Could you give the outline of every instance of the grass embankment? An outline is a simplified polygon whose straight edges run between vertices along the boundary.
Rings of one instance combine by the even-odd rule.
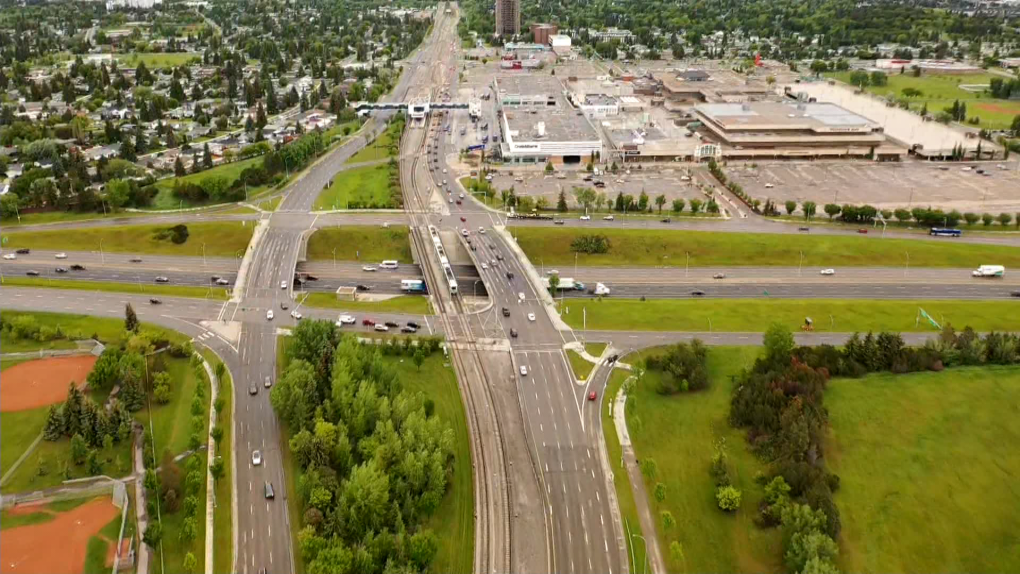
[[[48,415],[48,407],[42,407],[34,409],[12,412],[5,412],[0,415],[0,435],[4,438],[0,444],[0,476],[10,468],[42,431]]]
[[[403,122],[390,122],[386,129],[374,141],[347,160],[346,164],[354,164],[382,159],[393,156],[397,154],[401,131],[403,127]]]
[[[387,208],[393,207],[390,192],[390,167],[385,164],[343,170],[337,173],[330,186],[322,191],[315,201],[313,209],[318,210],[326,210],[347,209],[351,204],[362,207]]]
[[[595,365],[585,359],[579,354],[571,349],[566,351],[573,372],[576,379],[581,380],[585,380],[591,372]]]
[[[609,238],[611,245],[608,253],[591,255],[579,254],[577,264],[586,266],[613,265],[638,266],[685,266],[689,252],[691,267],[718,266],[798,266],[802,253],[804,267],[877,266],[903,267],[908,252],[911,267],[975,267],[975,261],[994,261],[1007,267],[1020,265],[1020,250],[1015,247],[942,241],[899,239],[883,239],[872,237],[777,234],[644,230],[628,230],[597,228],[586,230],[545,227],[519,227],[514,229],[519,245],[533,262],[543,261],[546,266],[574,264],[575,254],[570,245],[577,236],[599,234]]]
[[[106,574],[110,570],[106,565],[106,559],[111,547],[115,546],[121,531],[121,516],[118,515],[103,527],[98,534],[91,537],[88,541],[83,574]],[[124,535],[126,540],[134,535],[133,508],[129,508],[129,513],[126,517],[127,523],[124,528]]]
[[[182,286],[148,283],[124,283],[100,281],[74,280],[30,277],[5,277],[3,286],[16,286],[104,292],[116,292],[151,295],[158,295],[180,297],[205,298],[219,300],[225,300],[230,298],[230,290],[221,288],[192,286]]]
[[[407,225],[390,225],[389,227],[375,226],[350,226],[320,229],[312,234],[308,240],[307,253],[308,260],[332,260],[335,248],[337,261],[357,261],[374,264],[384,260],[396,260],[401,263],[409,264],[413,262],[408,234],[410,234]]]
[[[6,234],[6,249],[30,248],[44,250],[99,251],[101,240],[103,250],[107,252],[138,253],[185,256],[202,256],[204,243],[206,256],[216,256],[233,257],[237,251],[246,249],[253,233],[254,226],[245,222],[201,222],[187,224],[189,235],[187,240],[181,244],[172,243],[169,239],[161,240],[155,238],[155,234],[173,226],[169,225],[133,225],[76,229],[72,233],[64,230],[29,231]]]
[[[6,228],[30,225],[104,219],[116,220],[124,219],[126,223],[129,218],[150,215],[145,213],[133,212],[120,212],[107,215],[101,212],[53,211],[34,213],[22,213],[19,221],[18,217],[2,218],[2,225]]]
[[[1020,572],[1017,535],[1020,519],[1015,511],[1020,505],[1020,492],[1016,488],[1020,464],[1014,448],[1020,438],[1020,424],[1015,407],[1020,401],[1020,368],[983,367],[904,375],[876,374],[858,380],[838,379],[830,382],[824,396],[830,424],[827,453],[828,467],[842,479],[835,500],[841,512],[840,568],[846,572],[942,571],[947,572]]]
[[[60,328],[64,333],[85,338],[95,338],[109,345],[119,345],[125,340],[124,321],[120,318],[103,318],[86,315],[59,313],[6,311],[2,312],[5,321],[12,321],[21,316],[31,316],[39,327]],[[66,338],[49,341],[23,340],[13,338],[7,332],[0,332],[0,346],[4,353],[22,352],[52,349],[73,349],[77,346],[74,341]],[[176,343],[189,339],[183,334],[151,324],[142,322],[145,331],[158,333]]]
[[[902,300],[858,300],[836,299],[787,300],[717,299],[687,300],[657,299],[642,301],[635,299],[606,299],[601,301],[593,300],[564,301],[562,307],[569,308],[571,312],[561,315],[572,328],[582,328],[582,307],[586,309],[588,330],[762,332],[765,323],[777,322],[796,332],[808,317],[813,318],[815,331],[828,332],[878,331],[883,330],[902,332],[934,332],[934,327],[924,319],[917,320],[921,308],[942,325],[971,326],[977,331],[1016,330],[1020,304],[1014,301]]]
[[[607,343],[586,343],[584,346],[587,353],[592,356],[597,358],[601,356],[608,345]]]
[[[611,374],[601,400],[601,422],[606,444],[608,460],[613,472],[613,480],[628,549],[630,563],[636,565],[636,571],[647,572],[642,566],[646,563],[646,545],[638,539],[626,535],[631,534],[643,535],[633,493],[626,469],[623,465],[622,448],[616,431],[614,419],[615,413],[610,415],[610,409],[607,405],[608,401],[614,401],[621,386],[631,375],[629,371],[615,370]]]
[[[390,299],[378,301],[350,301],[338,300],[335,294],[322,292],[309,293],[303,301],[304,305],[309,307],[332,308],[351,311],[384,312],[402,313],[426,315],[433,313],[428,298],[420,295],[411,295],[397,296]]]
[[[162,456],[163,450],[168,449],[175,456],[188,450],[188,440],[191,434],[190,423],[191,418],[190,407],[200,381],[190,363],[189,359],[179,358],[171,358],[167,356],[165,361],[166,371],[171,376],[173,393],[170,402],[162,406],[155,401],[151,401],[151,411],[144,409],[138,412],[137,417],[148,433],[151,419],[157,458]],[[204,417],[208,420],[208,398],[211,394],[203,377],[201,384],[205,386]]]
[[[919,111],[926,104],[930,114],[936,115],[957,100],[967,105],[967,117],[977,117],[981,119],[980,127],[1008,129],[1014,117],[1020,113],[1020,102],[993,98],[983,90],[970,91],[960,88],[961,85],[988,85],[993,78],[998,78],[1008,82],[1008,78],[987,73],[959,75],[934,75],[924,74],[915,78],[908,68],[906,74],[892,73],[887,76],[887,86],[867,86],[866,91],[881,96],[909,102],[912,110]],[[851,71],[825,74],[849,84]],[[909,98],[903,96],[902,89],[913,88],[921,91],[922,95]]]
[[[151,208],[157,210],[167,210],[211,205],[221,203],[213,200],[202,202],[194,202],[186,199],[182,200],[173,195],[172,190],[178,181],[199,185],[207,178],[225,178],[229,184],[237,180],[243,170],[248,168],[262,165],[263,159],[262,155],[254,157],[228,163],[223,163],[197,173],[188,174],[181,177],[170,177],[158,180],[154,184],[158,191],[152,202]],[[248,197],[254,197],[270,187],[270,183],[265,185],[248,187]]]
[[[3,486],[1,491],[5,494],[38,490],[60,485],[64,480],[92,476],[86,470],[86,465],[74,465],[70,459],[70,440],[65,438],[53,442],[44,440],[31,452]],[[97,448],[97,453],[102,466],[102,474],[113,477],[123,477],[131,473],[131,448],[130,441],[122,441],[114,444],[111,449]],[[38,432],[30,436],[26,434],[22,438],[26,442],[8,444],[8,438],[4,438],[4,445],[16,449],[15,460],[25,451]],[[47,409],[41,409],[43,413],[43,424]],[[6,418],[9,413],[4,413],[2,418]],[[44,474],[39,474],[40,469],[44,470]],[[66,466],[67,472],[65,477],[64,470]]]
[[[186,64],[193,60],[201,60],[203,55],[199,52],[165,52],[154,53],[133,52],[129,53],[116,55],[117,60],[126,64],[133,68],[143,61],[148,69],[174,67]]]
[[[657,522],[657,534],[668,572],[778,572],[783,570],[780,533],[778,529],[761,530],[753,522],[764,490],[754,482],[754,474],[766,467],[747,449],[744,434],[728,425],[731,377],[754,360],[760,350],[755,347],[717,347],[710,350],[708,361],[710,387],[702,392],[664,396],[655,392],[659,373],[651,371],[631,389],[626,414],[629,431],[638,461],[654,460],[657,466],[656,476],[644,478],[650,506]],[[708,467],[719,439],[725,440],[733,485],[743,492],[743,504],[734,515],[719,510],[714,498],[715,486]],[[680,541],[684,552],[684,561],[673,561],[669,551],[671,541]],[[659,516],[662,511],[670,511],[677,522],[671,530],[664,530]],[[664,483],[666,494],[662,502],[655,500],[654,491],[658,482]],[[625,359],[634,365],[650,351]]]
[[[232,394],[232,378],[229,371],[225,371],[218,388],[219,396],[225,402],[216,425],[224,429],[218,456],[222,458],[224,465],[224,473],[221,479],[214,485],[216,505],[214,511],[214,533],[213,572],[231,572],[233,565],[232,497],[231,492],[233,484],[232,468],[233,450],[231,450],[233,405]],[[215,373],[217,364],[223,362],[210,350],[205,348],[202,352]]]

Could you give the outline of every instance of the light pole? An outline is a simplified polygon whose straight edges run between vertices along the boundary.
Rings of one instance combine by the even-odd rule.
[[[474,281],[473,286],[473,297],[477,299],[477,284],[483,280],[479,279],[478,279]]]
[[[578,252],[575,252],[574,272],[575,277],[576,279],[577,274],[578,254]]]
[[[798,270],[798,276],[801,276],[802,274],[803,254],[802,250],[801,252],[800,250],[800,260]]]
[[[208,266],[207,265],[206,255],[205,248],[205,242],[203,242],[202,245],[203,266],[204,267]]]
[[[334,271],[335,270],[336,264],[336,249],[335,246],[332,250],[333,264]]]
[[[100,239],[99,244],[100,251],[101,257],[101,263],[105,264],[105,258],[102,246],[103,240],[104,239]]]
[[[906,256],[906,262],[905,266],[904,275],[906,277],[909,270],[909,251],[905,252]]]
[[[686,252],[685,251],[686,255],[685,278],[689,276],[689,263],[690,257],[689,252]]]

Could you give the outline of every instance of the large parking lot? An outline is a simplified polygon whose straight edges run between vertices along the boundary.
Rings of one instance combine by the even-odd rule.
[[[1020,175],[1015,159],[1006,164],[986,163],[979,164],[910,162],[877,164],[869,161],[847,162],[824,162],[730,163],[725,169],[726,174],[752,196],[763,200],[771,198],[781,205],[788,200],[817,202],[819,215],[824,204],[869,204],[881,209],[907,208],[920,206],[979,213],[1020,212]],[[990,175],[977,174],[978,167]]]
[[[630,194],[637,199],[643,190],[647,193],[654,210],[654,199],[657,195],[664,194],[667,200],[664,210],[668,210],[673,200],[679,198],[688,199],[696,198],[704,200],[704,196],[691,181],[682,181],[683,171],[679,169],[642,173],[635,169],[629,175],[622,171],[614,175],[610,174],[600,177],[607,184],[602,189],[609,201],[614,201],[618,193]],[[573,206],[575,202],[571,190],[576,186],[592,187],[593,183],[583,181],[584,176],[589,174],[582,171],[570,171],[562,173],[562,180],[556,175],[549,175],[533,170],[525,171],[506,168],[495,174],[492,182],[497,190],[507,189],[513,185],[516,194],[537,197],[544,197],[554,206],[562,189],[566,193],[568,204]]]

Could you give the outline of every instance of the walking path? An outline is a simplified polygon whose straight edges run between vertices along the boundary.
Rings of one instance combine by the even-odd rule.
[[[625,383],[616,396],[613,406],[613,418],[623,455],[623,463],[627,471],[646,547],[646,554],[653,574],[665,574],[666,570],[656,532],[655,520],[650,507],[641,472],[632,445],[626,423],[625,406],[626,402]]]
[[[134,432],[134,446],[133,450],[134,466],[135,507],[138,537],[140,542],[137,546],[136,563],[136,574],[147,574],[149,567],[149,548],[147,544],[140,541],[147,527],[147,509],[146,490],[144,486],[145,466],[142,433]]]
[[[215,458],[215,442],[212,436],[212,431],[216,424],[215,402],[218,396],[219,388],[219,382],[208,362],[201,355],[196,352],[197,356],[201,357],[203,365],[209,378],[211,390],[210,397],[209,424],[209,431],[207,435],[207,485],[206,506],[205,555],[205,574],[213,574],[214,508],[215,489],[211,468]]]

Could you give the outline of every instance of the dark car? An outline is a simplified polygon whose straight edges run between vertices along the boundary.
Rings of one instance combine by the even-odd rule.
[[[1020,291],[1012,291],[1010,294],[1011,297],[1015,297],[1020,298]]]
[[[516,338],[518,337],[518,333],[516,329],[515,328],[511,328],[510,331],[510,335],[512,338]]]
[[[565,225],[565,221],[564,220],[556,219],[558,220],[554,220],[554,224],[557,225]]]
[[[156,298],[150,298],[149,300],[150,304],[157,305],[161,304],[162,302],[160,299]]]
[[[507,307],[503,307],[502,310],[502,315],[505,317],[509,317],[510,315],[510,311]]]
[[[70,267],[71,270],[78,271],[82,271],[86,270],[86,267],[80,264],[72,264]]]
[[[691,296],[696,296],[700,297],[705,295],[705,292],[701,290],[695,290],[691,292]]]
[[[391,321],[386,321],[384,324],[388,327],[393,328],[397,328],[400,326],[397,322]]]
[[[282,310],[286,310],[288,309],[288,305],[285,301],[281,301],[280,306]]]
[[[497,253],[496,256],[497,260],[502,261],[504,260],[504,258],[502,254]]]
[[[30,253],[30,249],[26,248],[19,248],[21,249],[17,249],[16,252],[18,254],[28,254]]]
[[[515,277],[513,272],[509,271],[505,273],[508,280],[513,280],[514,278]]]
[[[406,325],[415,329],[420,329],[421,325],[418,323],[414,321],[407,321]]]
[[[137,257],[133,258],[132,257],[129,261],[133,263],[138,263],[142,262],[142,259]]]
[[[162,276],[158,276],[155,278],[155,282],[160,283],[168,283],[169,281],[168,277]]]
[[[663,223],[671,223],[671,218],[667,218],[669,217],[659,220]]]
[[[610,363],[614,363],[618,360],[619,356],[615,354],[608,358],[608,362]]]
[[[265,491],[265,499],[274,499],[275,495],[273,487],[271,482],[266,482],[264,487]]]
[[[26,272],[26,275],[31,276],[38,276],[41,274],[37,271],[33,270],[30,270]]]
[[[249,394],[252,395],[257,395],[258,393],[258,386],[254,383],[249,386]]]
[[[313,275],[308,274],[304,277],[306,281],[318,281],[319,279],[318,277]]]
[[[69,272],[68,271],[68,269],[63,267],[57,267],[55,270],[56,272],[61,274]]]
[[[811,228],[807,227],[799,227],[798,230],[802,232],[809,232]]]
[[[359,284],[356,286],[356,290],[361,291],[368,291],[372,289],[368,286],[363,284]]]

